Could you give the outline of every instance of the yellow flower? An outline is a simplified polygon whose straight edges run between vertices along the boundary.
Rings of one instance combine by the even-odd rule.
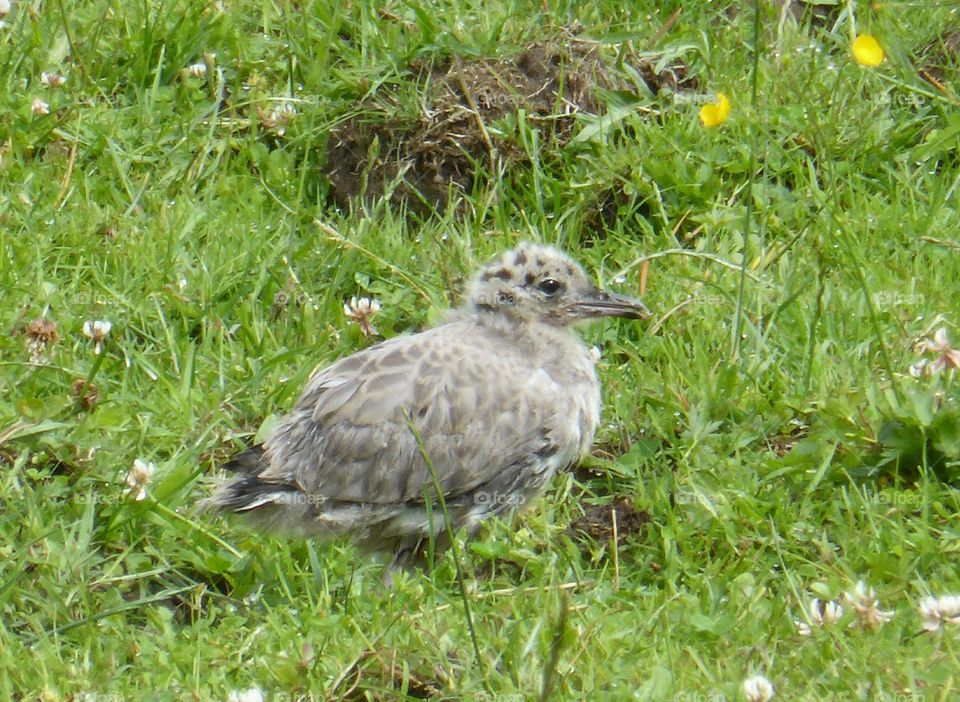
[[[852,45],[852,50],[855,60],[860,64],[864,66],[873,67],[880,65],[884,59],[884,51],[873,36],[867,34],[863,34],[856,37]]]
[[[722,93],[717,93],[716,98],[716,102],[706,104],[702,106],[699,113],[700,119],[705,127],[710,128],[721,125],[728,117],[731,111],[731,105],[730,101],[726,95]]]

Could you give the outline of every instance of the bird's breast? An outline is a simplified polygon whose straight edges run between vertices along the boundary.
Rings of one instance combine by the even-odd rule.
[[[543,370],[547,375],[551,376],[556,393],[553,399],[553,416],[554,430],[560,450],[560,464],[568,464],[574,461],[589,450],[595,433],[599,425],[601,406],[600,386],[592,362],[579,363],[574,359],[569,358],[561,366]]]

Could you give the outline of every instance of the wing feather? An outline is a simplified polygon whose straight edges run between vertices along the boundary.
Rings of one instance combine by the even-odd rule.
[[[260,478],[295,483],[304,491],[330,500],[377,504],[418,503],[434,492],[429,469],[419,449],[418,435],[435,470],[442,490],[448,499],[496,482],[497,476],[523,464],[547,446],[575,454],[579,439],[557,448],[560,430],[552,407],[564,390],[544,371],[529,372],[529,360],[511,356],[488,330],[473,322],[461,320],[412,336],[398,337],[345,358],[313,376],[292,411],[264,444],[264,457],[268,466]]]

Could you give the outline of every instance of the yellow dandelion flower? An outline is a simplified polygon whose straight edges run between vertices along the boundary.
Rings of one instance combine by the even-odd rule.
[[[880,45],[873,36],[867,34],[863,34],[856,37],[852,45],[852,52],[856,61],[861,65],[869,67],[875,67],[881,64],[884,59],[884,52]]]
[[[708,128],[716,127],[722,124],[728,117],[732,109],[730,101],[724,93],[717,93],[716,98],[716,102],[706,104],[701,107],[699,114],[700,119],[704,126]]]

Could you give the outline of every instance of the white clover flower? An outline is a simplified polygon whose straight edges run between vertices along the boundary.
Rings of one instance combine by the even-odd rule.
[[[102,351],[102,346],[103,342],[109,334],[112,328],[112,322],[104,320],[87,320],[83,326],[83,331],[84,335],[93,340],[95,345],[94,352],[99,355]]]
[[[293,104],[285,102],[277,106],[275,110],[272,111],[273,114],[289,119],[296,118],[297,112]]]
[[[41,365],[49,361],[45,351],[59,339],[56,322],[45,318],[39,318],[26,325],[24,333],[27,340],[27,348],[30,353],[30,365]]]
[[[821,625],[829,625],[837,623],[842,618],[843,612],[843,607],[837,602],[831,601],[824,604],[822,610]]]
[[[39,98],[34,98],[31,104],[31,112],[36,115],[48,115],[50,112],[50,108],[49,104]]]
[[[10,13],[12,9],[12,5],[10,0],[0,0],[0,17],[4,17]]]
[[[35,339],[29,339],[27,343],[27,348],[30,354],[29,359],[29,364],[33,366],[38,366],[46,364],[49,360],[45,353],[47,345]]]
[[[142,501],[147,497],[146,486],[156,469],[154,462],[145,462],[139,458],[134,461],[134,467],[127,473],[126,482],[130,489],[128,493],[134,495],[135,501]]]
[[[742,684],[742,691],[748,702],[768,702],[774,696],[774,688],[771,682],[763,675],[754,675],[744,680]]]
[[[61,87],[66,83],[66,79],[62,74],[50,72],[41,72],[41,82],[44,86],[54,88]]]
[[[874,590],[861,580],[857,582],[853,590],[844,594],[844,598],[853,608],[856,614],[858,625],[869,628],[877,628],[891,620],[894,614],[893,610],[883,610],[879,608],[879,603]]]
[[[920,358],[908,368],[910,375],[917,378],[924,376],[932,376],[937,375],[947,370],[960,369],[960,349],[955,349],[950,346],[946,327],[941,327],[934,334],[933,338],[927,338],[917,344],[916,349],[919,354],[929,354],[933,358]]]
[[[258,113],[261,124],[266,128],[273,131],[279,137],[283,137],[285,133],[286,125],[294,119],[297,115],[296,110],[292,103],[282,102],[275,108],[268,112],[258,109]]]
[[[933,339],[927,339],[925,343],[925,351],[935,355],[928,365],[928,373],[932,375],[940,373],[944,370],[960,368],[960,349],[954,349],[950,347],[947,335],[946,327],[942,327],[936,331]]]
[[[939,630],[942,625],[960,625],[960,595],[945,595],[937,597],[933,596],[924,597],[919,603],[918,607],[921,615],[924,620],[923,631],[932,632]]]
[[[228,693],[227,702],[263,702],[264,698],[263,692],[258,688],[252,688],[245,690],[235,690]]]
[[[381,304],[377,300],[364,297],[360,298],[354,296],[348,303],[344,305],[344,315],[349,319],[353,320],[359,327],[363,335],[368,337],[380,333],[370,320],[381,310]]]
[[[187,74],[191,77],[196,78],[201,78],[206,76],[208,68],[206,64],[202,62],[198,62],[188,66],[186,69]]]
[[[843,613],[843,607],[836,601],[823,602],[815,597],[809,604],[807,608],[807,613],[809,622],[797,620],[794,620],[799,634],[802,636],[808,636],[812,635],[813,628],[826,626],[837,623],[842,617]]]

